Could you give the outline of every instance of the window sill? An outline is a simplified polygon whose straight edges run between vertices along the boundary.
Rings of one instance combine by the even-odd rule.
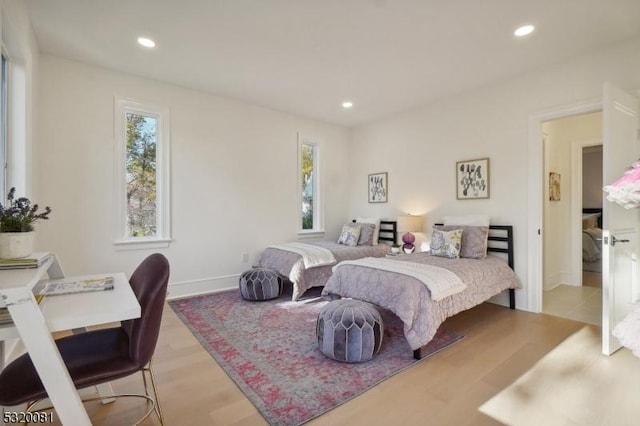
[[[169,239],[142,239],[135,239],[117,240],[113,242],[114,247],[116,251],[137,250],[153,249],[162,248],[168,248],[173,240]]]

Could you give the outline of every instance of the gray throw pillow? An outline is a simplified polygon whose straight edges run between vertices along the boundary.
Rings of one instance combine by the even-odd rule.
[[[360,246],[373,246],[373,241],[376,225],[371,223],[358,223],[357,221],[356,225],[360,226],[361,228],[360,236],[357,245]]]

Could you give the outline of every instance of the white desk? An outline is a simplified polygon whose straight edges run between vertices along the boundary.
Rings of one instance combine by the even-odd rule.
[[[95,276],[114,276],[114,290],[97,292],[47,297],[37,306],[32,290],[39,280],[49,278],[63,278],[62,269],[54,255],[40,267],[33,269],[0,270],[0,308],[6,304],[15,325],[0,325],[0,343],[4,340],[17,337],[21,338],[29,354],[62,423],[77,425],[91,425],[90,421],[58,351],[52,336],[51,332],[115,322],[140,317],[141,313],[140,306],[124,274],[120,273],[99,274]]]

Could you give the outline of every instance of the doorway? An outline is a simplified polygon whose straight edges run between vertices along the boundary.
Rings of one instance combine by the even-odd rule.
[[[542,122],[544,163],[543,206],[543,270],[542,312],[552,315],[600,325],[602,318],[601,259],[600,254],[603,193],[602,162],[602,113],[598,111],[564,117]]]

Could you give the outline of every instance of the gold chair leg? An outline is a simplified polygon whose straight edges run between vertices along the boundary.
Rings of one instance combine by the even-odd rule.
[[[157,389],[155,382],[155,378],[152,369],[152,360],[150,360],[149,364],[143,371],[143,379],[145,387],[145,392],[147,392],[147,386],[144,371],[148,371],[153,393],[153,398],[155,402],[154,408],[162,426],[165,425],[158,394]]]
[[[148,365],[141,370],[143,381],[145,395],[127,394],[118,394],[106,396],[100,396],[89,398],[85,398],[81,401],[84,403],[94,401],[104,400],[106,398],[132,397],[145,398],[151,406],[144,416],[134,424],[137,425],[144,421],[152,412],[155,412],[162,426],[165,426],[164,420],[158,396],[157,388],[155,382],[155,378],[151,366],[151,360]],[[28,404],[24,412],[33,412],[44,411],[53,409],[53,407],[47,407],[35,409],[35,406],[42,400],[37,400]],[[145,372],[149,373],[149,375],[153,396],[150,395]],[[26,426],[26,422],[22,424]]]
[[[150,410],[140,419],[136,425],[142,422],[150,415],[152,411],[156,413],[161,425],[165,426],[164,420],[160,404],[155,378],[151,367],[152,361],[150,361],[148,365],[141,370],[143,380],[145,395],[127,394],[120,394],[105,396],[106,397],[101,396],[83,399],[83,403],[94,401],[103,400],[106,398],[133,397],[141,397],[146,399],[152,406]],[[36,409],[33,408],[42,400],[37,400],[27,404],[24,412],[33,412],[49,410],[54,407],[48,407]],[[149,373],[149,377],[153,394],[153,397],[149,393],[148,385],[145,372]]]
[[[149,396],[147,380],[146,381],[146,376],[145,372],[147,371],[149,367],[146,367],[139,371],[141,372],[142,377],[144,389],[146,395]]]

